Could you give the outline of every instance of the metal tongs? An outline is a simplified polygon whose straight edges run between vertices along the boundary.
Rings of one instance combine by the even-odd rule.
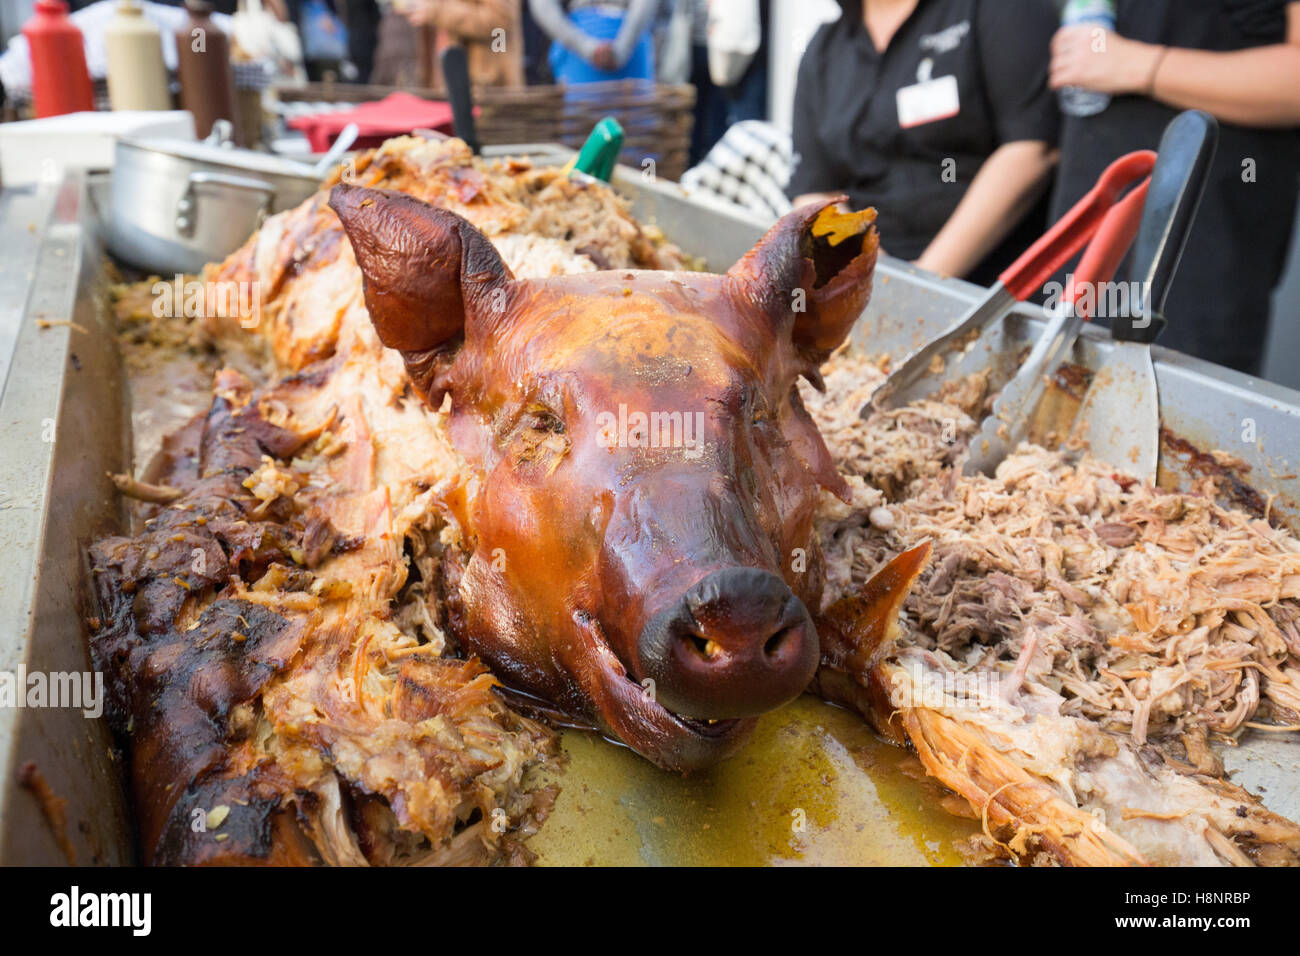
[[[1016,305],[1040,290],[1051,277],[1091,241],[1097,249],[1090,261],[1086,255],[1076,276],[1083,277],[1084,264],[1093,269],[1110,267],[1110,274],[1086,276],[1089,281],[1108,281],[1136,232],[1142,204],[1140,198],[1116,212],[1120,198],[1129,187],[1149,176],[1157,155],[1149,150],[1131,152],[1109,165],[1092,190],[1002,274],[985,297],[941,335],[912,355],[884,381],[861,411],[864,418],[875,411],[901,406],[931,396],[944,382],[949,364],[944,356],[966,350]],[[1117,255],[1110,247],[1122,239],[1126,243]],[[1113,231],[1123,222],[1127,238]],[[1066,290],[1072,303],[1074,290]],[[1132,231],[1127,232],[1130,216]]]
[[[1150,348],[1166,324],[1164,308],[1211,172],[1218,139],[1218,121],[1203,111],[1185,111],[1170,123],[1163,135],[1131,263],[1134,293],[1130,316],[1112,319],[1112,346],[1104,369],[1094,378],[1076,418],[1071,445],[1086,444],[1092,457],[1111,463],[1145,482],[1157,479],[1160,442],[1159,390]]]
[[[992,474],[997,465],[1028,435],[1032,417],[1046,390],[1049,377],[1071,353],[1083,323],[1089,320],[1098,298],[1096,294],[1079,298],[1081,291],[1091,289],[1094,293],[1111,281],[1137,235],[1151,181],[1148,177],[1106,213],[1050,318],[1048,327],[1038,339],[1017,373],[1002,389],[994,400],[990,414],[984,418],[979,432],[972,439],[962,473],[969,475],[979,473]]]

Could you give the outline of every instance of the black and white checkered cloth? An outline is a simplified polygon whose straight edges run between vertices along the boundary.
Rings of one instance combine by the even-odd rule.
[[[680,184],[693,194],[706,194],[712,198],[736,205],[762,216],[779,218],[792,208],[784,192],[792,167],[792,145],[789,134],[764,121],[748,120],[732,125],[701,162],[683,174]]]

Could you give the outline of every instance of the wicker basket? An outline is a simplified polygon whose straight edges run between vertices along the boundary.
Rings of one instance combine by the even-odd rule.
[[[479,111],[476,122],[479,139],[485,145],[557,142],[578,149],[597,122],[607,116],[614,116],[625,129],[625,141],[621,162],[637,168],[649,168],[644,161],[653,159],[655,176],[676,181],[687,167],[695,93],[691,85],[663,85],[640,80],[621,80],[576,86],[535,86],[515,88],[475,88],[474,99]],[[276,91],[283,102],[356,103],[377,100],[400,89],[430,99],[446,99],[441,90],[328,83],[312,83],[301,86],[283,87]]]

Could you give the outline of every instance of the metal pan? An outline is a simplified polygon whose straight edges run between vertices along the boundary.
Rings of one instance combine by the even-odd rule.
[[[271,214],[292,208],[314,193],[320,186],[321,176],[303,164],[267,154],[207,143],[176,140],[123,138],[116,145],[109,214],[104,222],[106,244],[112,253],[134,267],[164,275],[193,272],[235,250]]]

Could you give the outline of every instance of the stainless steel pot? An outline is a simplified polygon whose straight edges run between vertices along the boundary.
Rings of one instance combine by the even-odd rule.
[[[295,206],[319,189],[322,177],[309,166],[263,153],[221,146],[208,142],[123,138],[117,143],[109,212],[103,235],[110,252],[131,265],[162,274],[193,272],[235,250],[257,229],[266,216]]]

